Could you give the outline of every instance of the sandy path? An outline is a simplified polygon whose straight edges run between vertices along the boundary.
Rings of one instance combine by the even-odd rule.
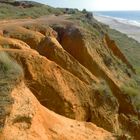
[[[61,22],[63,25],[63,23],[66,24],[72,24],[72,22],[68,21],[67,18],[69,18],[69,15],[61,15],[59,16],[51,15],[49,16],[45,16],[35,19],[18,19],[4,20],[0,20],[0,29],[2,29],[4,27],[9,26],[20,25],[34,23],[41,23],[39,22],[43,23],[52,24],[56,24]]]

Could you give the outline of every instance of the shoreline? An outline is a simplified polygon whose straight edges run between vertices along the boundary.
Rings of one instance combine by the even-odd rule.
[[[128,35],[128,37],[130,37],[138,41],[139,43],[140,41],[140,26],[137,26],[130,23],[128,23],[122,22],[124,21],[118,18],[115,18],[107,16],[98,15],[94,15],[94,18],[98,21],[104,24],[109,25],[110,28],[117,30],[123,33]]]

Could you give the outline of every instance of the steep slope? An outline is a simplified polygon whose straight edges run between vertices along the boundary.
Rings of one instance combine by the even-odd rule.
[[[72,26],[73,27],[57,27],[56,30],[57,30],[59,34],[60,39],[59,37],[60,42],[66,51],[68,52],[74,57],[84,66],[94,75],[99,78],[105,79],[108,83],[113,92],[113,93],[117,98],[120,104],[120,113],[121,111],[124,113],[129,113],[128,112],[133,114],[134,112],[129,102],[122,101],[125,97],[124,96],[121,92],[120,88],[125,82],[130,80],[131,75],[132,74],[127,72],[127,67],[121,62],[113,55],[111,50],[106,46],[109,44],[102,43],[102,40],[100,40],[92,35],[92,33],[82,30],[76,27]],[[126,106],[130,107],[126,109]]]
[[[80,139],[85,140],[107,140],[105,139],[111,140],[115,140],[112,135],[108,132],[90,123],[80,122],[68,119],[59,115],[55,114],[54,112],[50,111],[42,106],[40,104],[30,91],[25,85],[25,84],[21,82],[12,90],[11,95],[14,100],[14,104],[12,106],[10,114],[6,119],[5,125],[2,133],[0,138],[2,139],[11,140],[15,139],[20,140],[20,139],[37,140],[48,140],[46,139],[53,140],[69,140],[73,139],[76,140]]]
[[[21,40],[28,44],[30,47],[33,47],[33,49],[37,49],[36,48],[41,40],[44,38],[44,35],[38,32],[32,31],[22,27],[15,26],[15,27],[13,26],[11,27],[6,27],[2,30],[4,30],[3,33],[5,37],[9,37]]]
[[[111,40],[109,36],[106,34],[105,37],[104,41],[106,41],[104,42],[108,44],[107,45],[109,48],[113,53],[113,54],[121,60],[123,61],[121,62],[124,62],[128,67],[129,68],[135,73],[135,71],[131,64],[130,63],[126,58],[125,56],[120,50],[117,46],[114,40]]]
[[[80,80],[78,78],[54,63],[43,57],[38,54],[31,51],[8,50],[4,50],[8,53],[19,62],[23,65],[25,73],[25,77],[29,86],[29,87],[36,96],[41,103],[48,108],[62,115],[75,119],[85,121],[91,121],[105,128],[114,132],[118,131],[118,121],[117,117],[118,105],[116,99],[115,99],[110,92],[106,93],[109,97],[107,97],[103,93],[105,92],[103,88],[102,94],[99,90],[98,92],[98,86],[93,83],[90,86],[86,84]],[[103,117],[102,118],[98,118],[98,114],[99,114]],[[108,110],[112,111],[109,114]],[[111,99],[109,98],[111,95]],[[107,118],[109,117],[110,119]]]
[[[2,140],[6,139],[7,140],[17,139],[18,140],[22,139],[35,140],[45,140],[47,139],[52,140],[56,139],[69,140],[72,138],[76,140],[78,139],[89,140],[93,139],[98,140],[104,140],[106,139],[115,140],[112,135],[112,134],[90,123],[80,122],[68,119],[59,115],[58,115],[42,106],[40,104],[30,91],[25,85],[23,80],[24,80],[22,68],[7,55],[4,51],[0,51],[0,65],[1,69],[0,72],[1,76],[0,85],[1,85],[0,92],[1,92],[0,97],[0,112],[1,110],[0,119],[0,139]]]
[[[40,54],[47,57],[49,59],[55,62],[59,65],[73,74],[86,83],[90,84],[91,82],[95,83],[93,82],[99,82],[99,80],[93,75],[84,67],[74,58],[62,48],[62,47],[55,38],[50,37],[46,37],[39,45],[37,49]]]
[[[108,33],[113,40],[115,40],[115,41],[117,44],[120,50],[124,53],[127,58],[131,63],[136,70],[137,73],[140,74],[140,54],[139,56],[140,48],[140,43],[137,41],[131,38],[124,34],[112,29],[108,28]]]

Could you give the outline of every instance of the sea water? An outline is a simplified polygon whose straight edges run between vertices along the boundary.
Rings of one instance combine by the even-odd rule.
[[[93,15],[102,16],[116,19],[117,20],[120,22],[122,22],[127,24],[131,24],[136,26],[140,26],[140,11],[99,11],[97,12],[93,12]]]

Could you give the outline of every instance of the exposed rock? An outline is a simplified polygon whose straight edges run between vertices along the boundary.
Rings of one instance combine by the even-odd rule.
[[[61,27],[63,26],[58,26],[53,28],[58,32],[59,38],[59,40],[64,49],[69,53],[76,59],[84,66],[94,75],[99,78],[105,79],[109,85],[113,93],[118,100],[118,101],[120,105],[120,112],[127,114],[129,113],[132,114],[136,114],[136,111],[130,100],[128,101],[126,96],[121,92],[120,87],[121,85],[130,80],[130,78],[125,71],[125,67],[119,68],[122,64],[112,55],[110,50],[106,49],[105,44],[103,44],[101,39],[96,37],[92,35],[92,33],[85,30],[83,30],[75,26]]]
[[[47,57],[48,59],[53,61],[57,63],[59,65],[73,74],[81,80],[88,84],[93,85],[93,87],[95,82],[99,83],[99,81],[95,76],[90,73],[90,71],[81,65],[75,58],[65,51],[55,38],[49,37],[47,37],[39,44],[38,49],[37,49],[40,54]]]
[[[31,47],[28,45],[24,42],[23,41],[11,38],[0,36],[0,44],[3,48],[7,48],[18,49],[28,49]]]
[[[50,61],[47,58],[43,57],[36,53],[31,51],[23,51],[15,50],[9,51],[11,50],[6,50],[9,54],[19,62],[21,63],[24,68],[25,77],[28,85],[31,90],[41,103],[48,108],[64,116],[78,120],[85,121],[90,121],[95,123],[96,124],[113,132],[117,132],[119,129],[118,119],[117,114],[119,106],[116,100],[111,94],[107,93],[106,89],[100,92],[98,89],[98,85],[96,86],[94,85],[90,86],[86,84],[80,80],[75,76],[69,72],[61,68],[61,67]]]
[[[24,28],[28,29],[39,32],[45,36],[50,36],[56,38],[57,38],[57,32],[55,32],[52,28],[47,25],[43,24],[45,25],[38,23],[39,24],[36,23],[32,24],[34,23],[30,24],[26,24],[22,27],[26,27]]]
[[[15,26],[11,27],[7,26],[9,27],[5,27],[3,33],[5,37],[9,37],[21,40],[28,44],[31,48],[36,49],[36,48],[40,42],[45,36],[42,34],[36,31],[32,31],[25,28],[19,26]]]
[[[20,83],[12,92],[11,94],[14,100],[14,105],[13,103],[12,109],[9,116],[8,116],[6,120],[4,129],[2,133],[1,134],[0,139],[13,140],[13,139],[20,140],[28,140],[69,140],[73,139],[76,140],[80,139],[85,140],[115,140],[115,139],[112,134],[98,127],[91,123],[81,122],[80,122],[66,118],[56,114],[40,105],[40,104],[30,91],[24,84],[25,83]]]

